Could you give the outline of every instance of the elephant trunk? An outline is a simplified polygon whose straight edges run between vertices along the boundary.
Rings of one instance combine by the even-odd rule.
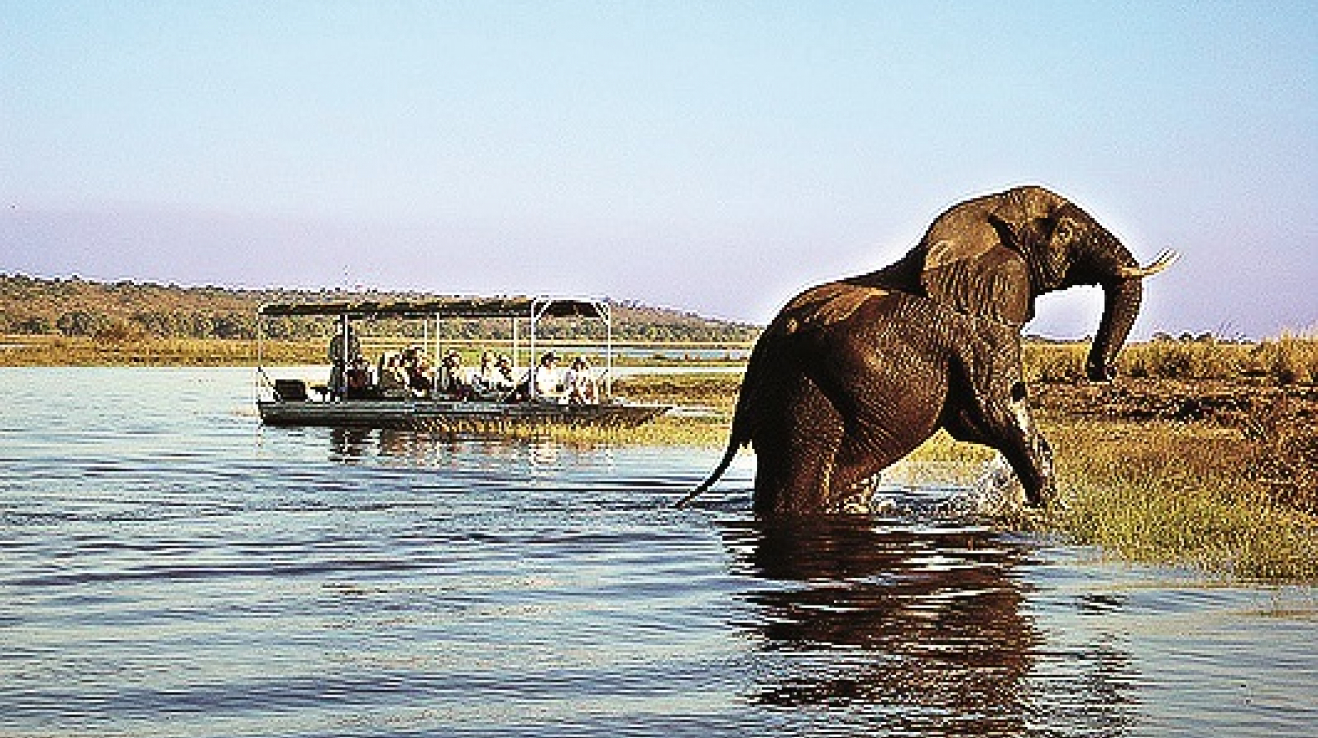
[[[1142,297],[1142,284],[1139,278],[1125,278],[1103,283],[1105,297],[1103,314],[1086,363],[1086,372],[1089,380],[1100,382],[1110,381],[1115,375],[1114,365],[1117,355],[1123,346],[1137,317]]]
[[[1104,291],[1104,311],[1086,363],[1086,374],[1091,381],[1102,382],[1111,380],[1115,375],[1115,361],[1126,340],[1137,317],[1142,298],[1142,286],[1138,263],[1126,247],[1111,234],[1105,232],[1093,243],[1087,258],[1083,260],[1081,270],[1085,277],[1081,281],[1100,284]]]

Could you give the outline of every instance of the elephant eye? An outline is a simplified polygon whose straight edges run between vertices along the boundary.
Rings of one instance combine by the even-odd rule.
[[[1063,241],[1071,241],[1072,233],[1071,225],[1066,221],[1062,221],[1057,227],[1054,233],[1054,238]]]

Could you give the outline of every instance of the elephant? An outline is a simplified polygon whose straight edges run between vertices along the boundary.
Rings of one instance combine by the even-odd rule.
[[[742,445],[752,444],[758,456],[753,507],[761,514],[861,511],[867,483],[942,427],[955,438],[991,446],[1003,454],[1023,484],[1027,505],[1041,506],[1054,495],[1051,450],[1031,420],[1020,360],[1020,329],[1033,315],[1037,296],[1081,284],[1099,284],[1105,292],[1105,309],[1086,361],[1086,374],[1092,381],[1111,381],[1115,360],[1135,321],[1142,296],[1142,279],[1166,268],[1177,256],[1167,251],[1143,268],[1115,236],[1075,204],[1040,186],[1026,186],[961,202],[937,217],[917,246],[896,263],[876,271],[810,288],[789,301],[755,343],[739,394],[727,450],[711,476],[678,503],[681,507],[718,480]]]
[[[1022,374],[1020,334],[1012,325],[959,312],[930,298],[841,281],[810,288],[789,302],[764,332],[752,352],[739,398],[727,450],[716,472],[678,506],[710,486],[724,472],[740,446],[750,441],[756,451],[755,511],[766,515],[864,511],[877,474],[930,438],[941,426],[957,439],[989,445],[1000,451],[1014,467],[1030,503],[1039,506],[1053,493],[1052,451],[1031,418]]]

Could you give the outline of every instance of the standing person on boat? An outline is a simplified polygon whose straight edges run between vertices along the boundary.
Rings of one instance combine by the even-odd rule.
[[[596,380],[591,370],[589,361],[583,356],[577,356],[564,376],[563,383],[567,395],[567,399],[570,404],[593,404],[598,402],[598,389]]]
[[[330,391],[334,397],[342,398],[345,394],[346,388],[346,368],[361,356],[360,342],[351,326],[346,326],[347,346],[345,351],[344,339],[345,331],[337,331],[330,341],[327,354],[331,364]]]

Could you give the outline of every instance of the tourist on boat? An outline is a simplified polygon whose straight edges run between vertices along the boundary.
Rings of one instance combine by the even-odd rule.
[[[344,394],[344,399],[363,399],[370,396],[372,381],[370,364],[360,354],[350,362],[345,373],[346,383]]]
[[[464,378],[464,372],[462,368],[460,355],[455,351],[450,350],[442,360],[435,390],[441,394],[460,399],[465,399],[470,396],[471,389]]]
[[[563,395],[563,377],[562,372],[558,365],[558,355],[551,351],[542,355],[539,365],[535,368],[532,380],[536,398],[557,399]]]
[[[558,355],[551,351],[542,355],[539,363],[525,374],[506,399],[515,402],[536,399],[555,401],[563,398],[562,373],[558,366]]]
[[[403,364],[402,356],[397,351],[388,351],[382,354],[380,362],[378,388],[380,396],[385,398],[400,399],[408,396],[408,376]]]
[[[499,377],[498,381],[500,389],[504,391],[511,390],[515,384],[513,364],[511,358],[504,354],[499,354],[495,362]]]
[[[577,356],[564,376],[563,383],[569,404],[593,404],[598,402],[598,390],[597,381],[593,374],[588,360],[583,356]]]
[[[337,331],[330,341],[327,354],[331,364],[331,373],[329,385],[332,397],[340,398],[344,396],[347,384],[345,371],[348,365],[361,356],[360,349],[360,343],[351,326],[346,329],[348,342],[346,353],[344,349],[344,335],[343,331]]]
[[[420,396],[430,392],[434,385],[431,369],[420,346],[413,345],[404,350],[402,357],[403,365],[407,375],[407,387]]]
[[[469,374],[468,381],[472,396],[479,399],[496,399],[502,396],[512,389],[513,383],[510,363],[505,356],[500,356],[497,362],[493,354],[489,351],[484,351],[481,356],[480,365]]]

